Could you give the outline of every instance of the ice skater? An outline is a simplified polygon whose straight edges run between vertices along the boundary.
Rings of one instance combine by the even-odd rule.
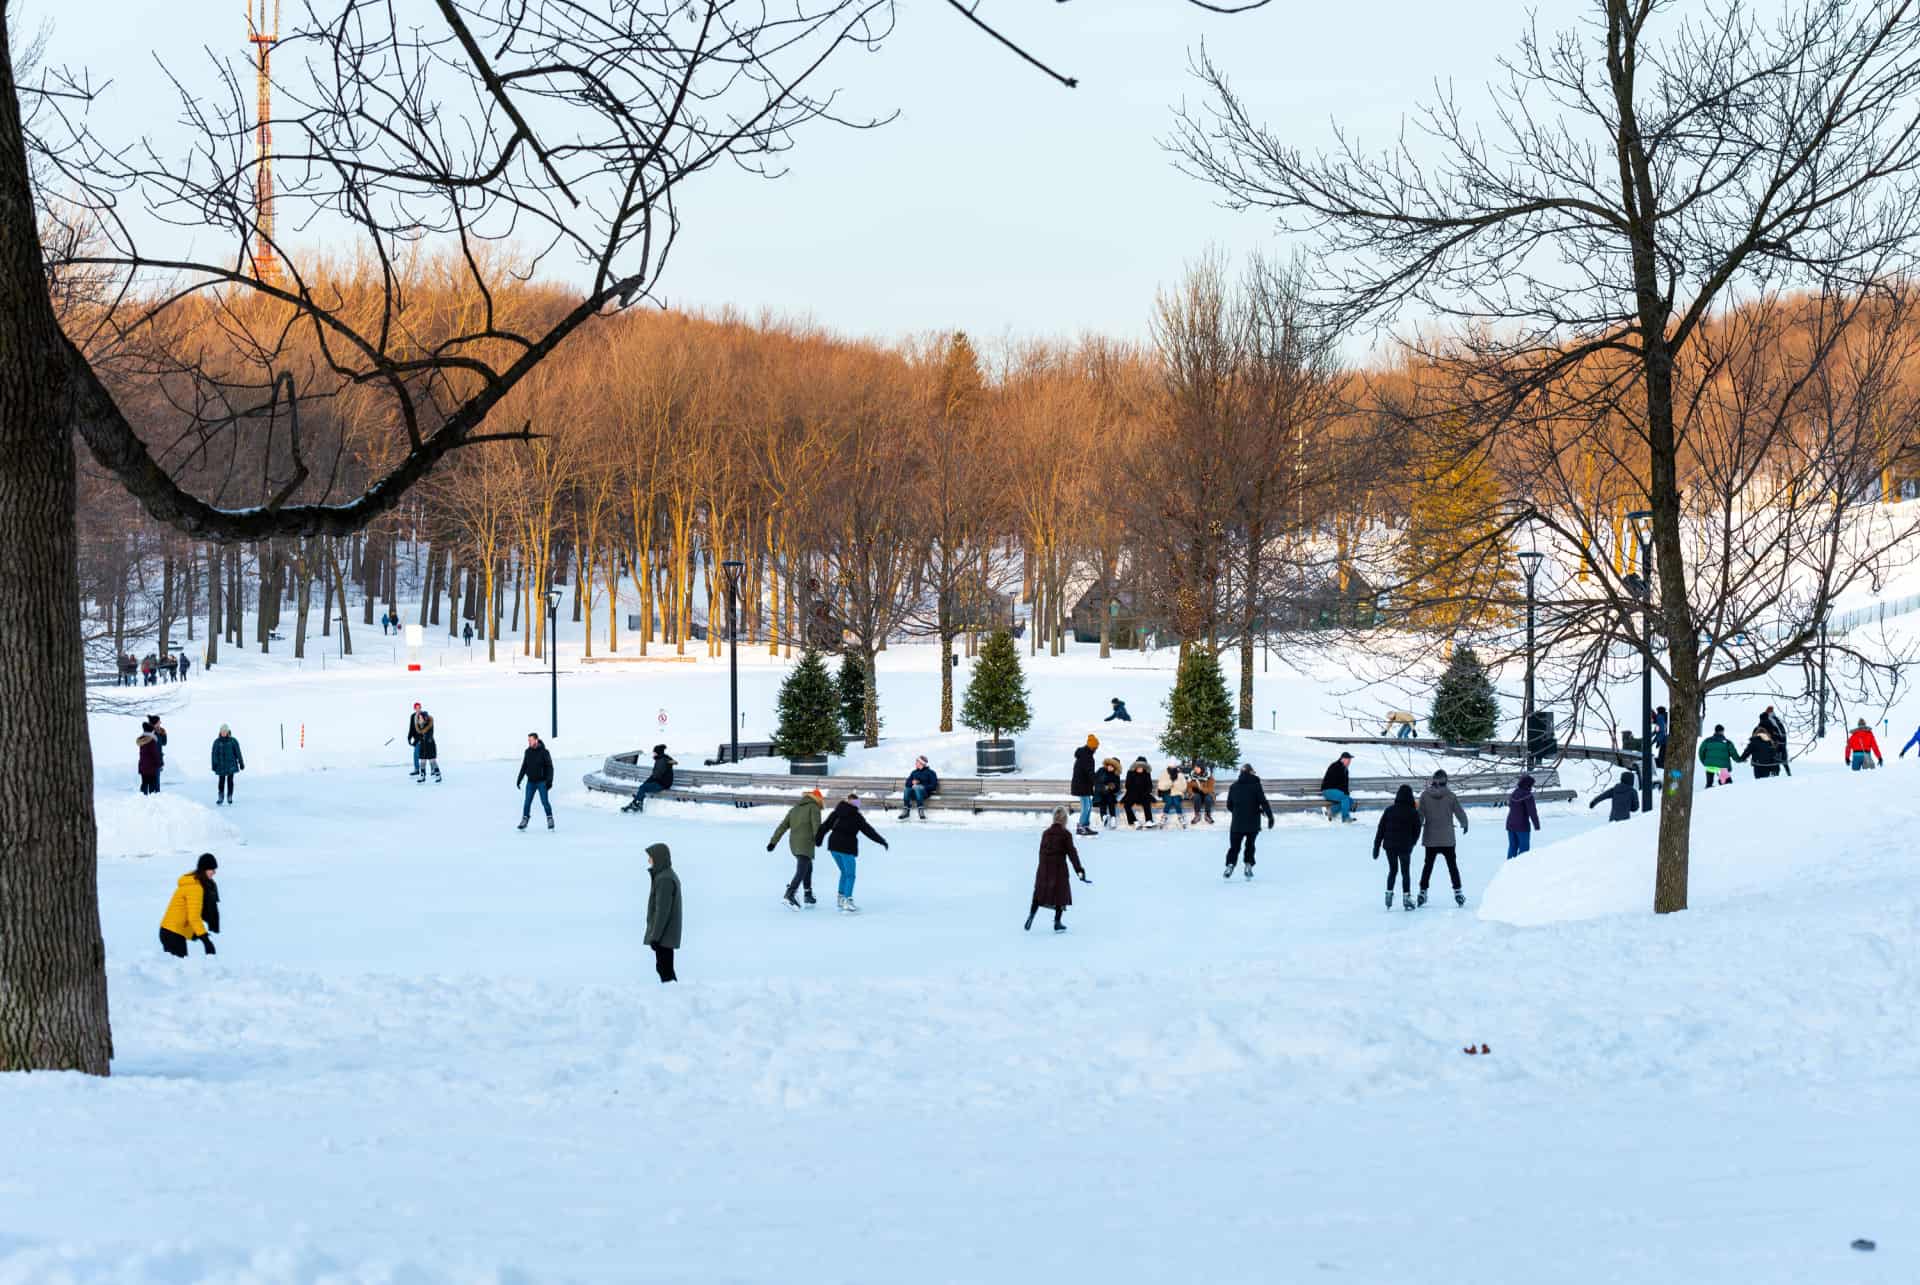
[[[1373,844],[1373,857],[1376,861],[1384,848],[1389,860],[1385,899],[1386,909],[1392,909],[1397,875],[1406,912],[1416,908],[1411,889],[1411,866],[1413,849],[1421,837],[1422,819],[1410,785],[1401,784],[1393,801],[1383,812],[1377,824]]]
[[[232,736],[229,726],[223,723],[211,747],[211,768],[216,777],[216,805],[231,804],[233,799],[234,776],[246,769],[240,743]]]
[[[1231,878],[1244,848],[1244,878],[1251,880],[1254,874],[1256,841],[1260,830],[1259,820],[1263,814],[1269,831],[1275,825],[1274,816],[1263,786],[1252,765],[1244,763],[1237,778],[1228,791],[1227,806],[1230,816],[1230,842],[1223,878]]]
[[[670,850],[665,843],[655,843],[646,848],[650,882],[644,943],[654,950],[657,976],[662,984],[678,981],[673,957],[682,940],[683,906],[681,885],[676,872],[672,868]]]
[[[795,860],[794,874],[785,891],[782,901],[794,910],[801,909],[802,903],[796,900],[796,893],[804,890],[804,905],[810,908],[816,904],[811,882],[817,845],[815,837],[821,827],[823,792],[816,786],[802,795],[801,800],[790,809],[774,831],[767,844],[767,852],[772,852],[783,834],[788,837],[790,850]]]
[[[1096,791],[1095,753],[1100,745],[1097,736],[1089,734],[1084,745],[1074,751],[1069,793],[1077,800],[1080,808],[1079,820],[1075,833],[1078,837],[1098,834],[1091,826],[1091,821]]]
[[[515,783],[517,787],[524,783],[522,816],[517,829],[524,831],[529,824],[532,804],[537,794],[543,808],[548,830],[555,829],[554,815],[550,802],[549,792],[555,776],[553,761],[550,752],[535,732],[528,732],[527,744]]]
[[[636,790],[634,796],[622,812],[637,813],[644,811],[646,799],[651,794],[662,793],[672,788],[674,777],[673,769],[677,762],[668,754],[666,745],[662,743],[654,746],[652,750],[653,761],[649,776]]]
[[[1153,812],[1154,778],[1145,758],[1141,756],[1137,758],[1126,773],[1121,800],[1129,829],[1143,828],[1136,824],[1134,808],[1139,805],[1144,811],[1144,829],[1156,828]]]
[[[1054,932],[1066,932],[1063,916],[1065,909],[1072,905],[1072,895],[1067,872],[1069,863],[1081,882],[1090,884],[1067,827],[1068,811],[1064,807],[1054,810],[1052,824],[1043,834],[1040,841],[1037,868],[1030,910],[1024,926],[1029,932],[1039,908],[1051,908],[1054,913]]]
[[[198,858],[194,872],[180,876],[159,927],[159,942],[164,952],[182,958],[187,957],[189,941],[200,941],[207,956],[217,953],[209,934],[219,932],[218,891],[213,876],[218,867],[217,859],[210,853],[204,853]]]
[[[1423,823],[1423,842],[1425,856],[1416,905],[1424,907],[1428,898],[1428,888],[1436,857],[1445,858],[1457,906],[1465,906],[1465,901],[1457,861],[1457,843],[1453,822],[1458,821],[1461,835],[1467,833],[1470,827],[1467,815],[1448,785],[1446,771],[1438,769],[1418,801]]]
[[[437,744],[434,718],[416,701],[408,721],[407,740],[413,751],[413,776],[416,782],[425,782],[429,768],[436,782],[441,778],[437,763]]]
[[[1186,828],[1184,803],[1187,787],[1181,767],[1176,761],[1169,761],[1155,783],[1155,791],[1161,803],[1163,824],[1170,825],[1177,821],[1180,828]]]
[[[1120,796],[1123,778],[1121,761],[1115,757],[1108,757],[1102,761],[1101,768],[1094,774],[1094,800],[1103,828],[1112,829],[1117,823]]]
[[[858,908],[853,899],[857,868],[859,837],[864,834],[886,850],[889,844],[864,818],[858,793],[849,793],[823,821],[814,836],[815,847],[825,844],[840,873],[837,904],[841,913],[856,913]]]
[[[1210,763],[1202,759],[1195,759],[1187,775],[1188,796],[1192,806],[1193,824],[1214,824],[1213,806],[1216,784]]]

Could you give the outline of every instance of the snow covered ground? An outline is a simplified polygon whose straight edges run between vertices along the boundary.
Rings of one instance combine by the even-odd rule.
[[[114,1077],[0,1077],[10,1165],[0,1166],[0,1285],[31,1282],[1461,1281],[1907,1282],[1920,1277],[1920,1219],[1907,1180],[1920,1134],[1920,889],[1913,880],[1914,766],[1855,776],[1821,760],[1702,799],[1691,912],[1649,916],[1651,822],[1606,826],[1582,803],[1547,808],[1541,847],[1508,866],[1496,811],[1477,812],[1462,848],[1467,908],[1383,909],[1370,829],[1290,816],[1264,838],[1256,880],[1219,879],[1225,830],[1105,835],[1081,843],[1091,873],[1061,935],[1022,932],[1038,828],[1029,818],[875,820],[893,846],[862,854],[858,917],[778,905],[791,860],[764,847],[778,812],[666,804],[629,818],[578,783],[606,752],[666,739],[698,762],[726,732],[724,664],[579,667],[562,653],[559,830],[518,832],[513,776],[524,731],[546,729],[547,679],[463,664],[455,652],[416,676],[374,659],[321,672],[251,655],[172,691],[167,795],[133,796],[127,719],[97,716],[103,903],[117,1041]],[[1116,754],[1147,753],[1170,668],[1107,667],[1084,653],[1030,667],[1045,733],[1030,772],[1093,729]],[[165,959],[153,939],[171,883],[203,846],[220,853],[225,926],[215,958]],[[1317,772],[1333,751],[1296,738],[1332,719],[1326,681],[1276,670],[1259,697],[1276,728],[1249,748],[1269,774]],[[646,842],[671,844],[688,899],[679,986],[658,986],[641,940]],[[897,648],[882,663],[890,748],[928,744],[938,680],[926,648]],[[414,785],[397,735],[413,698],[438,715],[445,784]],[[226,720],[248,753],[236,808],[213,810],[206,743]],[[779,670],[759,659],[741,667],[748,736],[761,735]],[[1100,726],[1108,695],[1125,697],[1140,723]]]

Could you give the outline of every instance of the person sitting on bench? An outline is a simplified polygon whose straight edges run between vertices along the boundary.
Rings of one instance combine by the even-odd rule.
[[[910,811],[917,808],[920,820],[926,818],[925,805],[927,798],[939,790],[939,782],[936,773],[931,769],[925,756],[918,756],[916,760],[914,769],[906,779],[903,788],[903,804],[899,819],[908,819]]]

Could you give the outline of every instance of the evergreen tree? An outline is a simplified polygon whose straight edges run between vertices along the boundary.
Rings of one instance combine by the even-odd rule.
[[[1456,650],[1437,687],[1429,723],[1430,732],[1448,743],[1457,744],[1488,740],[1494,736],[1498,726],[1499,710],[1493,685],[1486,669],[1471,648],[1463,646]]]
[[[848,736],[864,736],[865,673],[861,659],[850,652],[843,655],[836,683],[842,721]]]
[[[778,699],[778,725],[773,740],[773,752],[780,757],[795,758],[820,754],[841,754],[845,752],[840,696],[833,679],[818,652],[809,648],[782,684]]]
[[[1239,760],[1235,707],[1230,699],[1217,655],[1203,646],[1190,646],[1180,665],[1174,689],[1164,703],[1169,718],[1159,744],[1165,752],[1181,760],[1202,759],[1218,764],[1233,764]]]
[[[973,730],[987,732],[992,740],[1003,740],[1003,734],[1016,734],[1027,729],[1032,722],[1027,689],[1017,647],[1009,633],[1002,629],[992,634],[983,645],[965,694],[960,721]]]

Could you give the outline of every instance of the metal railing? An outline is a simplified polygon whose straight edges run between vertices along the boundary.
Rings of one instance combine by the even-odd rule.
[[[1864,607],[1833,615],[1829,620],[1828,631],[1830,635],[1844,634],[1864,625],[1879,623],[1889,618],[1920,611],[1920,593],[1897,599],[1887,600]]]

